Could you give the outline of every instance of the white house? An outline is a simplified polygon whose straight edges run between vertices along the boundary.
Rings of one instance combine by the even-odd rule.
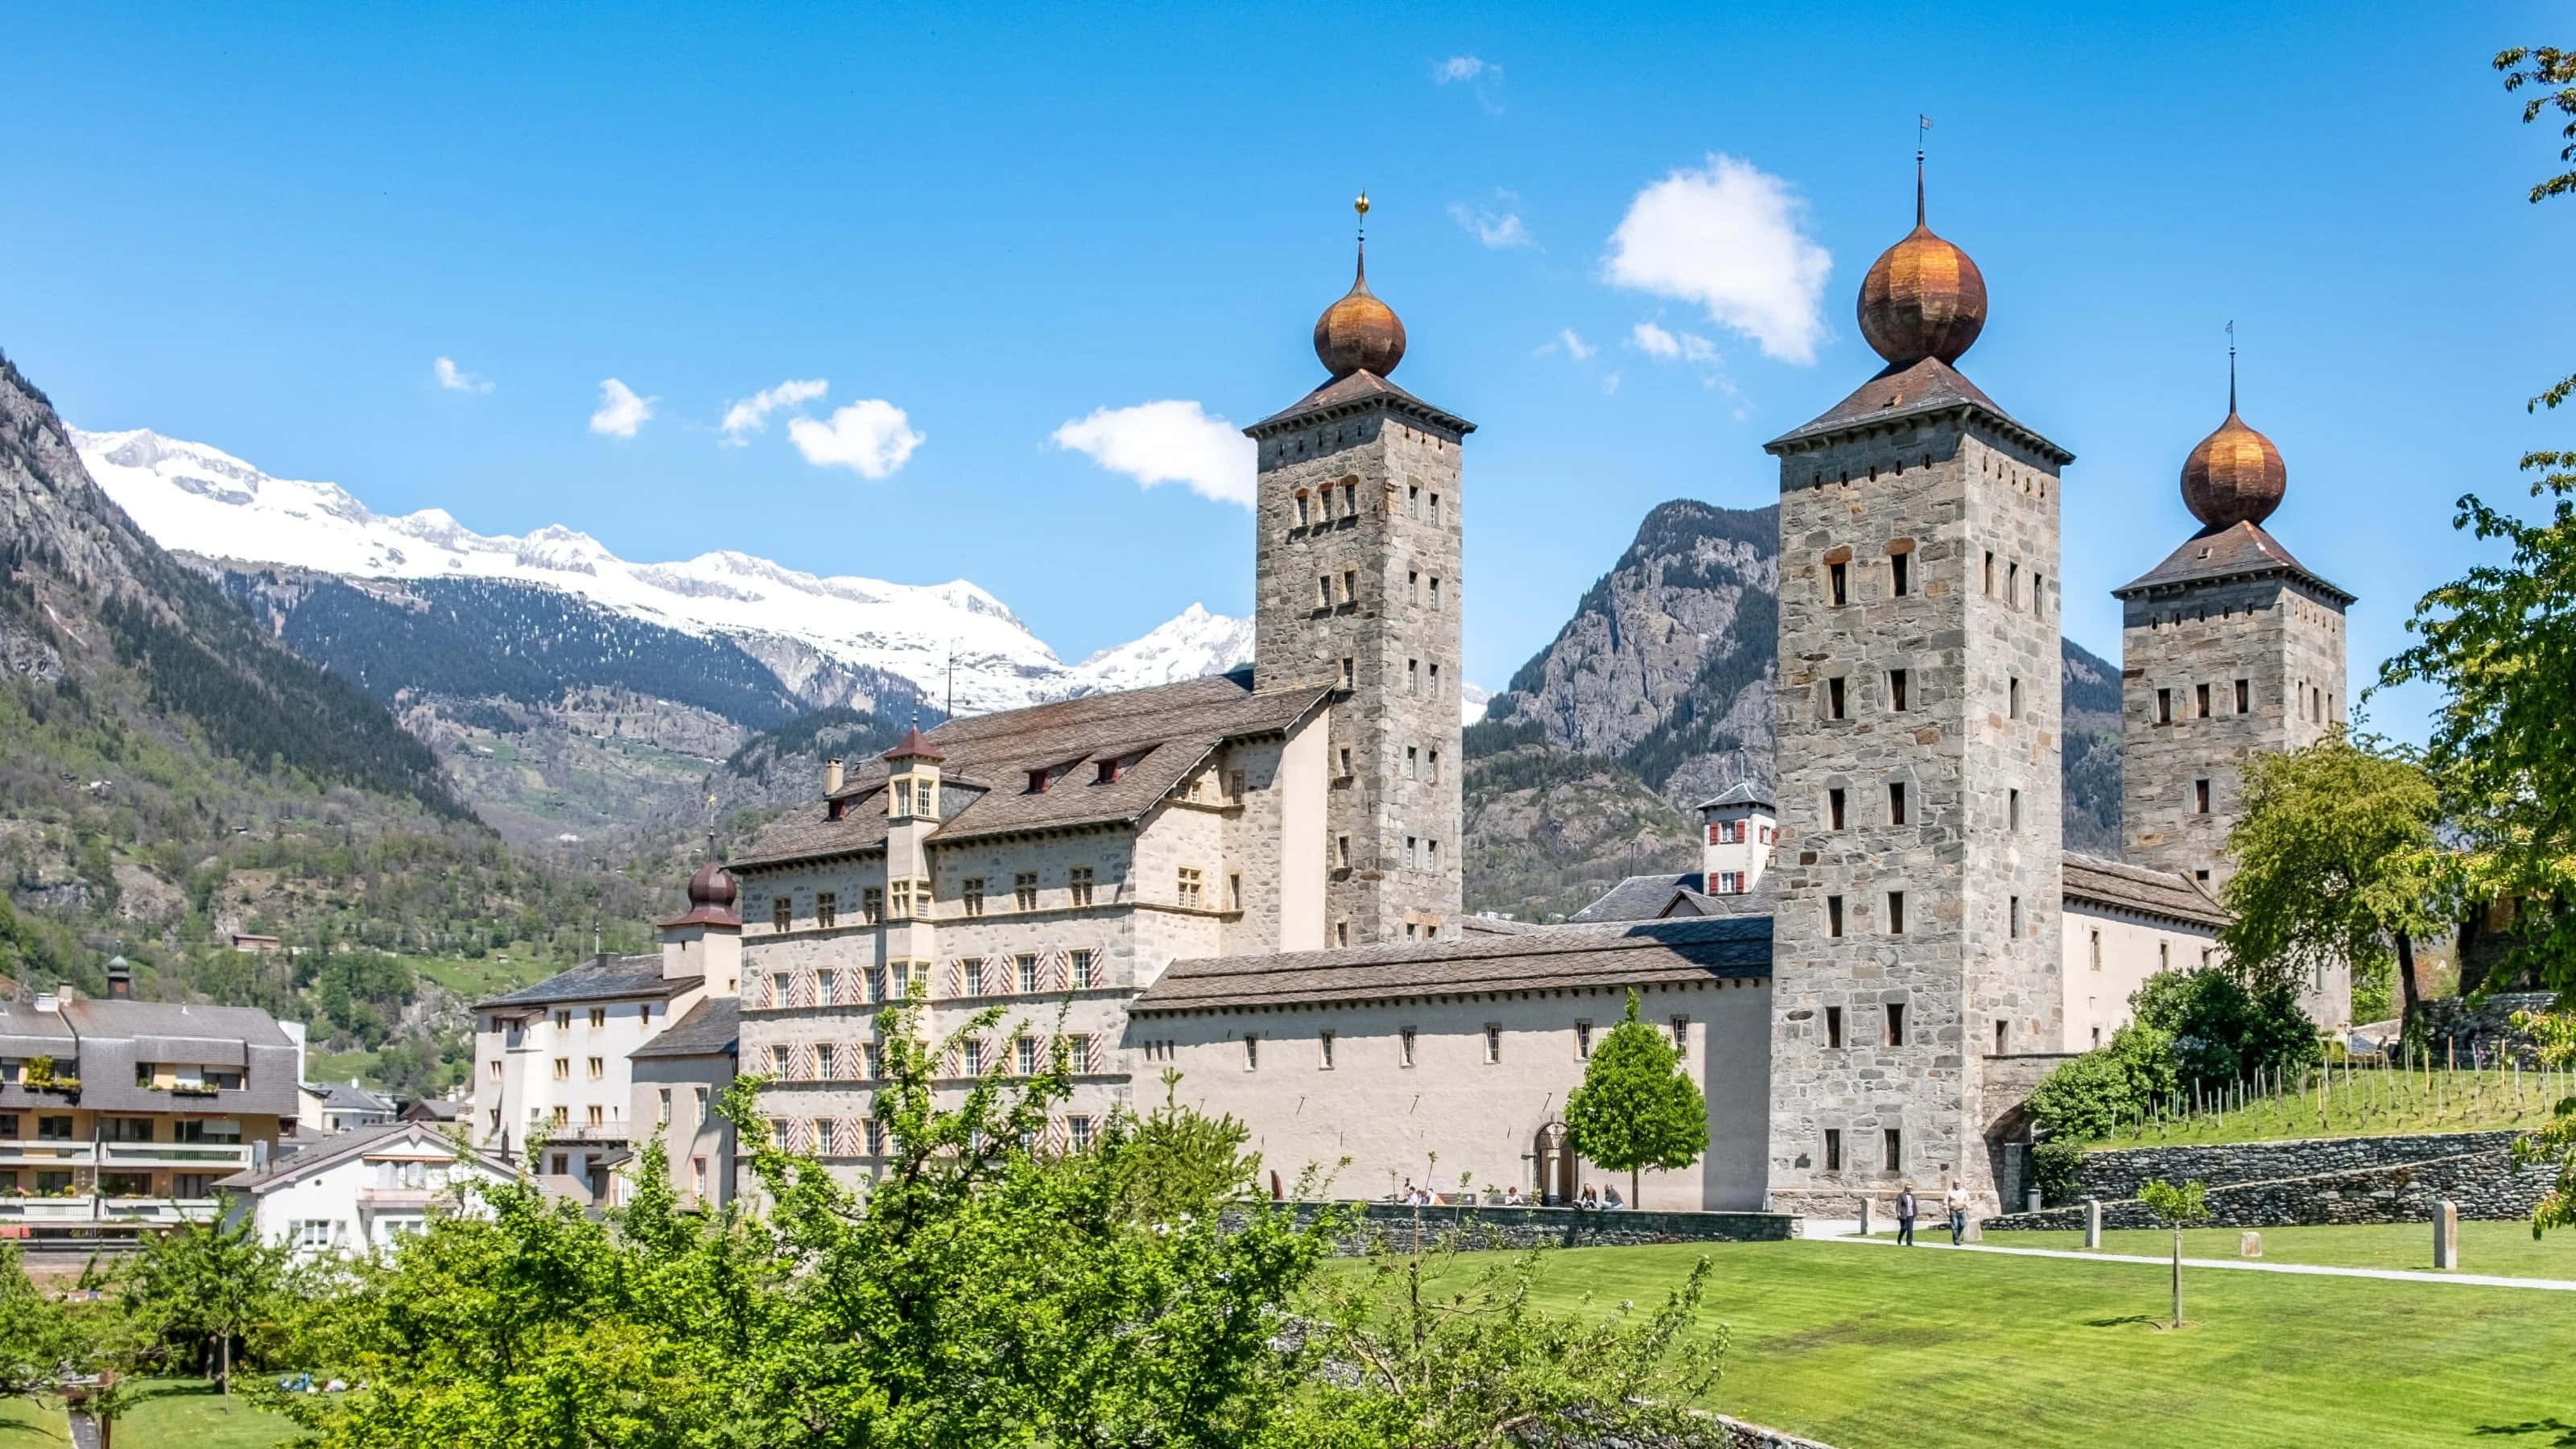
[[[433,1124],[406,1122],[349,1129],[301,1150],[223,1179],[215,1186],[226,1198],[225,1224],[254,1219],[261,1239],[293,1245],[300,1257],[332,1252],[364,1253],[391,1248],[403,1234],[421,1230],[432,1215],[477,1210],[460,1188],[469,1181],[503,1182],[515,1175],[512,1168],[493,1155],[472,1150],[463,1153]]]

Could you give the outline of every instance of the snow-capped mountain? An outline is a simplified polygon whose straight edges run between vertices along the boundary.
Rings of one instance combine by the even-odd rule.
[[[773,670],[788,689],[816,703],[828,702],[830,665],[887,672],[909,680],[933,701],[953,696],[960,712],[986,712],[1053,698],[1197,678],[1250,660],[1251,622],[1210,614],[1197,604],[1149,634],[1068,667],[995,596],[968,581],[912,586],[852,576],[820,577],[739,552],[713,552],[683,561],[639,564],[619,558],[588,534],[554,525],[520,536],[478,534],[438,508],[400,516],[380,516],[336,484],[276,478],[216,448],[141,430],[95,433],[71,431],[84,464],[115,501],[161,546],[214,559],[321,571],[352,579],[490,579],[559,590],[614,612],[693,635],[724,637]]]

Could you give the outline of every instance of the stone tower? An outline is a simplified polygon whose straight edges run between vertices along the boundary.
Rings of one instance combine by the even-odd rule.
[[[1861,287],[1859,327],[1889,366],[1825,414],[1767,445],[1781,465],[1777,881],[1769,1180],[1780,1211],[1852,1210],[1855,1196],[1959,1177],[1983,1204],[1996,1201],[1995,1121],[2023,1092],[2000,1082],[1989,1114],[1988,1078],[2059,1039],[2060,735],[2059,470],[2073,455],[2013,419],[1952,366],[1983,328],[1987,294],[1973,261],[1926,227],[1918,171],[1917,227],[1873,265]]]
[[[1474,425],[1414,397],[1386,379],[1405,353],[1403,324],[1366,286],[1363,251],[1355,284],[1318,319],[1313,341],[1330,379],[1291,407],[1244,430],[1257,444],[1256,684],[1262,689],[1324,680],[1338,686],[1330,716],[1326,913],[1322,936],[1329,946],[1356,946],[1454,934],[1462,912],[1460,752],[1461,442]]]
[[[2230,411],[2222,425],[2193,449],[2182,470],[2183,500],[2205,527],[2146,575],[2113,592],[2124,603],[2122,827],[2128,860],[2185,875],[2217,895],[2231,872],[2223,845],[2241,811],[2244,761],[2257,752],[2297,750],[2315,742],[2345,716],[2346,610],[2355,598],[2305,568],[2260,526],[2285,496],[2286,470],[2277,448],[2238,416],[2231,356]]]

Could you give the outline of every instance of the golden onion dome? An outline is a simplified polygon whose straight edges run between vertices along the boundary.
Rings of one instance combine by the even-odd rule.
[[[1363,370],[1384,378],[1400,363],[1406,348],[1405,328],[1392,309],[1369,290],[1365,275],[1364,237],[1360,243],[1354,283],[1348,293],[1325,309],[1315,325],[1313,339],[1316,355],[1335,380]],[[1364,218],[1370,206],[1364,193],[1355,203],[1355,210]]]
[[[2220,529],[2241,522],[2259,524],[2277,509],[2286,492],[2286,467],[2278,450],[2268,437],[2243,422],[2237,411],[2231,358],[2230,411],[2223,423],[2191,450],[2182,468],[2181,487],[2186,506],[2204,525]]]
[[[1862,335],[1879,354],[1893,364],[1906,366],[1932,356],[1952,364],[1969,349],[1983,328],[1988,298],[1980,270],[1962,249],[1933,233],[1926,225],[1922,178],[1918,167],[1916,228],[1873,262],[1861,285],[1857,311]]]

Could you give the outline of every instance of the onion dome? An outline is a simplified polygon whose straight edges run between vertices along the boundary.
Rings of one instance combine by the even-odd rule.
[[[1325,310],[1314,327],[1313,341],[1317,356],[1335,380],[1363,370],[1383,378],[1401,362],[1407,344],[1404,326],[1390,307],[1371,293],[1365,278],[1364,235],[1359,245],[1357,271],[1351,290]],[[1364,193],[1355,203],[1355,209],[1363,219],[1370,206]]]
[[[710,861],[701,866],[687,882],[687,895],[693,909],[707,907],[730,909],[736,901],[737,891],[734,879],[720,864]]]
[[[2259,524],[2277,509],[2286,492],[2286,468],[2278,449],[2267,437],[2243,422],[2237,411],[2231,355],[2230,411],[2223,423],[2190,451],[2181,473],[2181,490],[2188,509],[2210,529],[2228,527],[2241,522]]]
[[[1880,355],[1896,366],[1907,366],[1929,357],[1952,364],[1969,349],[1981,331],[1987,312],[1987,293],[1980,271],[1963,250],[1933,233],[1926,224],[1922,175],[1918,161],[1916,228],[1875,260],[1862,282],[1857,311],[1861,334]]]

